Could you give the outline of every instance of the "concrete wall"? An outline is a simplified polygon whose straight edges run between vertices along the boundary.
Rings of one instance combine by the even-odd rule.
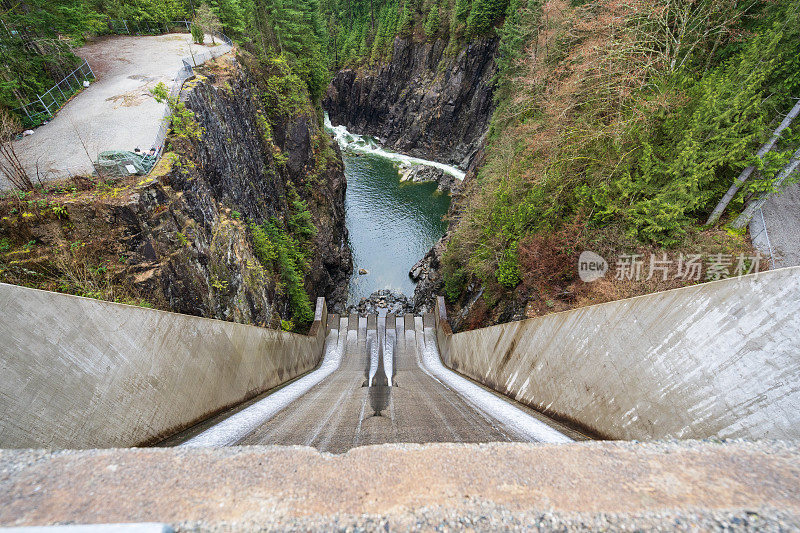
[[[153,310],[15,286],[0,283],[0,448],[46,447],[51,448],[78,448],[132,446],[165,436],[212,413],[278,385],[316,366],[321,356],[327,316],[323,298],[317,301],[317,317],[308,336]]]
[[[609,438],[632,439],[730,437],[800,439],[800,267],[793,267],[622,300],[452,335],[441,299],[437,308],[437,331],[442,357],[451,368],[544,412],[572,420]]]

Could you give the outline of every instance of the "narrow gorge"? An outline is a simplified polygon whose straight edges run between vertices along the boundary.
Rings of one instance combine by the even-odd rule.
[[[454,212],[450,196],[457,197],[464,185],[466,171],[476,168],[494,108],[493,97],[498,40],[494,38],[475,39],[456,51],[446,39],[422,40],[398,36],[386,61],[367,69],[344,68],[335,75],[323,100],[330,131],[343,149],[348,183],[348,225],[354,253],[355,269],[348,302],[352,306],[367,297],[373,305],[386,302],[387,294],[372,294],[381,289],[409,298],[405,310],[432,309],[432,302],[441,285],[436,253]]]

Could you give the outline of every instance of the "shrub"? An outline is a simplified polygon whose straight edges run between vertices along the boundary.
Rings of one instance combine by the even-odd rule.
[[[286,289],[290,307],[292,312],[292,323],[297,324],[306,324],[312,322],[314,314],[309,297],[305,292],[303,275],[308,266],[306,257],[299,244],[295,239],[279,226],[276,219],[260,225],[251,224],[251,234],[256,255],[264,267],[278,274]]]
[[[204,42],[205,33],[202,27],[195,23],[192,23],[190,27],[191,36],[192,36],[194,43],[202,45]]]

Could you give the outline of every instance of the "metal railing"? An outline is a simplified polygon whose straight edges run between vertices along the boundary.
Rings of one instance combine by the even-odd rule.
[[[50,118],[76,93],[84,86],[84,82],[90,82],[94,80],[94,74],[88,63],[84,60],[82,64],[45,92],[29,103],[15,109],[14,111],[25,116],[31,124],[38,124]]]
[[[194,76],[194,68],[206,62],[230,51],[233,43],[224,33],[214,35],[224,42],[225,46],[220,46],[199,54],[182,57],[183,66],[177,73],[169,94],[171,99],[177,100],[183,87],[184,82],[188,79]],[[167,106],[154,142],[151,146],[156,150],[155,157],[155,163],[157,163],[163,153],[164,146],[167,135],[171,126],[171,109]]]

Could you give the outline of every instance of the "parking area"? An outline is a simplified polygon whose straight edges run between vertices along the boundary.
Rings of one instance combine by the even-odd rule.
[[[133,150],[137,147],[147,151],[155,138],[164,114],[164,104],[157,103],[149,92],[159,81],[171,86],[185,56],[199,55],[213,47],[193,44],[189,34],[167,34],[158,36],[113,36],[96,40],[76,50],[77,55],[87,60],[95,73],[96,81],[66,104],[50,122],[34,130],[34,134],[15,142],[16,151],[34,182],[68,177],[72,175],[89,175],[93,170],[93,162],[102,150]],[[10,184],[0,176],[0,186],[7,188]],[[217,47],[228,47],[217,40]],[[211,41],[210,35],[206,40],[207,46]]]

